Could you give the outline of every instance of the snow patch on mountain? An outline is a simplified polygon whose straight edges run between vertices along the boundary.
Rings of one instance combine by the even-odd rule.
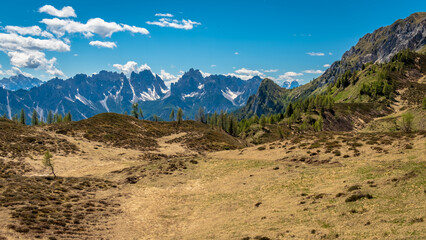
[[[228,100],[234,104],[232,105],[238,106],[236,105],[239,105],[234,102],[237,97],[244,93],[245,92],[235,92],[231,91],[227,86],[226,91],[221,90],[223,96]]]
[[[139,99],[142,101],[154,101],[160,99],[160,97],[157,93],[155,87],[156,86],[151,86],[153,87],[152,89],[150,88],[146,89],[149,90],[141,93],[140,92],[141,97]]]
[[[100,100],[101,105],[105,108],[107,112],[111,112],[110,111],[107,105],[107,102],[109,95],[102,94],[106,97],[102,100]]]

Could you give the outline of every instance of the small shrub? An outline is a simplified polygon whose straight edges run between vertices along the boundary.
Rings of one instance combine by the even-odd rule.
[[[373,196],[369,194],[357,193],[359,194],[354,194],[348,197],[345,201],[346,202],[354,202],[356,201],[364,198],[371,199],[373,198]]]

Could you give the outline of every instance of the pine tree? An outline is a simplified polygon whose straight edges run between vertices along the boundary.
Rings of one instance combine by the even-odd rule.
[[[260,118],[260,125],[263,127],[267,126],[266,125],[266,119],[265,115],[262,114]]]
[[[47,150],[45,153],[43,160],[43,162],[42,162],[44,166],[50,168],[51,172],[54,177],[55,179],[56,177],[56,173],[55,175],[53,163],[51,159],[52,158],[52,154]]]
[[[47,124],[51,124],[55,121],[54,120],[53,114],[51,110],[49,110],[47,117]]]
[[[202,123],[206,123],[206,119],[204,111],[204,108],[202,107],[200,107],[197,114],[196,120],[202,122]]]
[[[159,117],[155,114],[153,116],[153,120],[154,122],[158,122],[159,121]]]
[[[144,117],[143,112],[141,108],[139,108],[139,116],[140,116],[143,121],[144,119]]]
[[[173,108],[172,110],[169,117],[170,121],[174,121],[175,119],[175,112]]]
[[[19,122],[24,125],[26,124],[26,120],[25,113],[24,109],[21,109]]]
[[[179,125],[183,120],[183,112],[181,108],[179,108],[177,112],[177,121]]]
[[[132,109],[131,114],[132,116],[138,119],[139,118],[138,111],[138,103],[133,103],[132,105]]]
[[[34,126],[35,126],[39,124],[38,114],[37,113],[35,109],[34,108],[32,115],[31,123],[33,127]]]
[[[70,112],[68,112],[63,119],[64,122],[71,122],[72,121],[72,117]]]
[[[14,114],[12,118],[12,122],[13,121],[17,123],[18,123],[18,114]]]

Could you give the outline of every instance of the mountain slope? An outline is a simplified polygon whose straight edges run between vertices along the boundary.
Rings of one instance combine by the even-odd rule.
[[[295,88],[281,96],[280,101],[285,105],[292,101],[303,100],[310,96],[326,92],[329,83],[332,84],[347,71],[353,72],[361,69],[368,63],[375,63],[380,64],[388,61],[401,50],[408,49],[415,51],[424,51],[426,43],[426,12],[419,12],[411,15],[405,19],[399,20],[389,26],[383,27],[376,30],[372,33],[367,34],[359,40],[357,44],[349,50],[343,54],[341,60],[333,63],[330,68],[325,71],[325,73],[316,79],[302,86]],[[245,109],[257,110],[253,112],[259,115],[263,113],[275,113],[281,111],[282,107],[278,105],[277,109],[265,108],[261,105],[255,106],[251,104],[263,103],[265,99],[251,99],[242,111],[246,113]],[[258,98],[263,95],[256,95]]]

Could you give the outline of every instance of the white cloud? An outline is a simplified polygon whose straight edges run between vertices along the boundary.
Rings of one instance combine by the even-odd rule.
[[[211,65],[212,69],[213,68],[217,66],[214,64]]]
[[[324,56],[325,54],[321,52],[307,52],[309,53],[305,53],[311,56]]]
[[[180,70],[179,75],[174,75],[166,72],[165,70],[161,70],[160,74],[159,75],[161,79],[165,82],[166,86],[170,87],[171,84],[176,82],[181,78],[184,73],[185,72],[181,71]]]
[[[32,74],[21,71],[20,69],[16,67],[12,67],[11,69],[6,71],[5,74],[10,76],[23,75],[27,77],[34,78],[34,76]]]
[[[56,76],[64,76],[63,72],[59,70],[54,66],[56,62],[56,58],[47,59],[43,51],[50,51],[65,52],[70,51],[70,46],[58,39],[39,39],[31,37],[26,37],[20,36],[14,33],[0,33],[0,50],[6,53],[9,57],[12,65],[18,68],[27,68],[44,70],[51,75]]]
[[[235,52],[234,55],[239,55],[239,52]]]
[[[257,70],[251,70],[244,68],[242,68],[237,70],[236,69],[235,73],[245,75],[259,76],[263,76],[265,75],[261,72]]]
[[[5,51],[13,51],[20,50],[22,51],[26,49],[33,50],[43,50],[63,52],[70,51],[70,46],[60,40],[56,39],[39,39],[31,37],[26,37],[20,36],[14,33],[6,34],[8,33],[0,33],[0,50]]]
[[[171,18],[175,16],[169,13],[156,13],[155,16],[160,17],[167,17]]]
[[[282,80],[295,80],[294,78],[298,76],[302,76],[304,74],[302,73],[291,72],[288,72],[284,73],[285,74],[279,76],[279,79]]]
[[[25,27],[13,26],[7,26],[6,25],[5,30],[10,33],[15,33],[21,35],[26,35],[39,36],[49,38],[53,38],[54,36],[50,33],[46,31],[42,31],[40,27],[38,26]]]
[[[229,73],[224,75],[226,76],[230,76],[239,78],[243,80],[248,80],[256,76],[263,77],[261,78],[266,77],[265,74],[257,70],[252,70],[244,68],[243,68],[236,70],[235,73]]]
[[[72,55],[76,57],[79,55],[77,54]]]
[[[99,48],[108,48],[112,49],[118,46],[116,44],[115,42],[109,42],[105,41],[107,42],[97,41],[92,41],[89,43],[91,46],[95,46]]]
[[[122,24],[123,29],[129,31],[133,33],[139,33],[145,35],[149,34],[149,31],[147,29],[139,27],[127,25],[128,24]]]
[[[194,26],[201,25],[201,23],[189,20],[182,19],[181,21],[174,19],[166,18],[162,18],[156,21],[147,21],[146,23],[150,25],[156,25],[162,27],[169,27],[179,29],[190,30],[194,28]]]
[[[321,70],[316,70],[310,69],[312,70],[306,70],[302,71],[305,73],[312,74],[321,74],[325,72]]]
[[[133,33],[149,34],[148,30],[139,27],[126,25],[127,24],[120,24],[113,22],[107,22],[100,18],[93,18],[88,20],[86,24],[67,19],[67,20],[55,18],[51,19],[44,19],[40,22],[47,25],[47,29],[59,37],[63,36],[67,33],[71,34],[76,33],[82,33],[86,37],[93,37],[95,33],[104,38],[107,37],[111,37],[113,33],[125,31],[129,31]]]
[[[326,68],[330,67],[332,65],[328,64],[324,64],[323,67]]]
[[[77,17],[73,8],[69,6],[66,6],[59,10],[54,7],[50,5],[46,5],[42,7],[39,10],[40,13],[46,13],[50,15],[62,18],[73,17]]]
[[[331,52],[328,53],[330,56],[334,54]]]
[[[211,73],[206,73],[200,70],[199,70],[202,75],[204,78],[207,77],[211,76]]]
[[[113,64],[113,67],[124,73],[124,74],[128,76],[133,72],[138,73],[144,70],[150,70],[151,72],[151,68],[146,64],[144,64],[140,66],[138,66],[138,63],[134,61],[128,61],[127,63],[123,65],[119,64]]]
[[[278,69],[271,69],[267,70],[262,70],[266,73],[273,73],[278,72]]]

